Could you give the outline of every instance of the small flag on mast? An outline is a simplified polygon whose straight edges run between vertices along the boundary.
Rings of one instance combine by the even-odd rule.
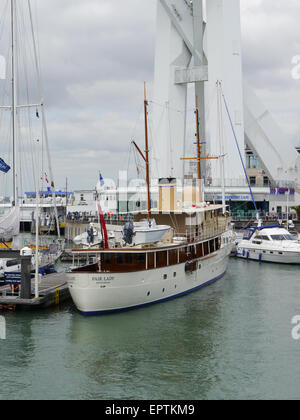
[[[0,158],[0,171],[6,173],[8,173],[11,168],[10,166],[5,163],[3,159]]]
[[[105,183],[101,173],[99,174],[100,186],[103,187]]]
[[[101,174],[100,172],[99,174],[99,178],[96,186],[96,190],[98,194],[98,198],[99,200],[99,196],[103,191],[105,183],[104,179]]]

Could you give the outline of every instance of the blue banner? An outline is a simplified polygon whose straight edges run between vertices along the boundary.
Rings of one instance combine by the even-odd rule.
[[[10,167],[10,166],[5,163],[3,159],[0,158],[0,171],[5,172],[3,173],[8,173],[11,168]]]

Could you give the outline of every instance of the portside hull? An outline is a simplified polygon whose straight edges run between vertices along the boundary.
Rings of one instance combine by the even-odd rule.
[[[226,272],[231,249],[231,245],[227,245],[208,258],[198,260],[197,270],[191,273],[185,272],[186,264],[182,264],[133,273],[68,273],[67,275],[70,292],[74,302],[79,311],[86,315],[102,314],[138,308],[148,305],[165,301],[187,294],[207,285],[221,278]]]

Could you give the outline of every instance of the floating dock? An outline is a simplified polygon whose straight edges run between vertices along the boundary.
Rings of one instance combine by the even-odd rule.
[[[0,252],[0,258],[15,258],[21,261],[21,283],[4,284],[0,285],[0,310],[37,310],[53,306],[57,306],[71,298],[65,275],[64,273],[56,273],[43,276],[40,276],[38,298],[35,297],[35,280],[31,278],[31,256],[22,256],[19,251],[10,251],[6,251]]]
[[[53,306],[57,306],[71,298],[70,295],[69,290],[64,273],[57,273],[43,276],[39,285],[39,297],[35,299],[35,294],[34,285],[31,285],[32,299],[23,299],[20,294],[12,291],[10,285],[5,285],[0,288],[0,310],[34,310],[41,309]]]

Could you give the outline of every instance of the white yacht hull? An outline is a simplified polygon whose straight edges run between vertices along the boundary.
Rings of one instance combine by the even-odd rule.
[[[282,264],[296,265],[300,265],[300,252],[298,252],[271,250],[264,251],[260,249],[249,249],[248,247],[242,248],[244,247],[240,247],[236,249],[235,255],[237,258],[241,258],[247,260],[251,260],[260,262],[264,262]]]
[[[206,258],[199,258],[198,263],[197,270],[191,273],[186,273],[185,267],[185,263],[167,267],[145,271],[141,271],[134,273],[67,273],[68,283],[71,295],[75,304],[79,311],[86,315],[110,313],[110,312],[133,309],[147,305],[162,302],[192,292],[221,278],[225,273],[227,269],[229,257],[233,245],[229,243],[223,246],[220,250]]]

